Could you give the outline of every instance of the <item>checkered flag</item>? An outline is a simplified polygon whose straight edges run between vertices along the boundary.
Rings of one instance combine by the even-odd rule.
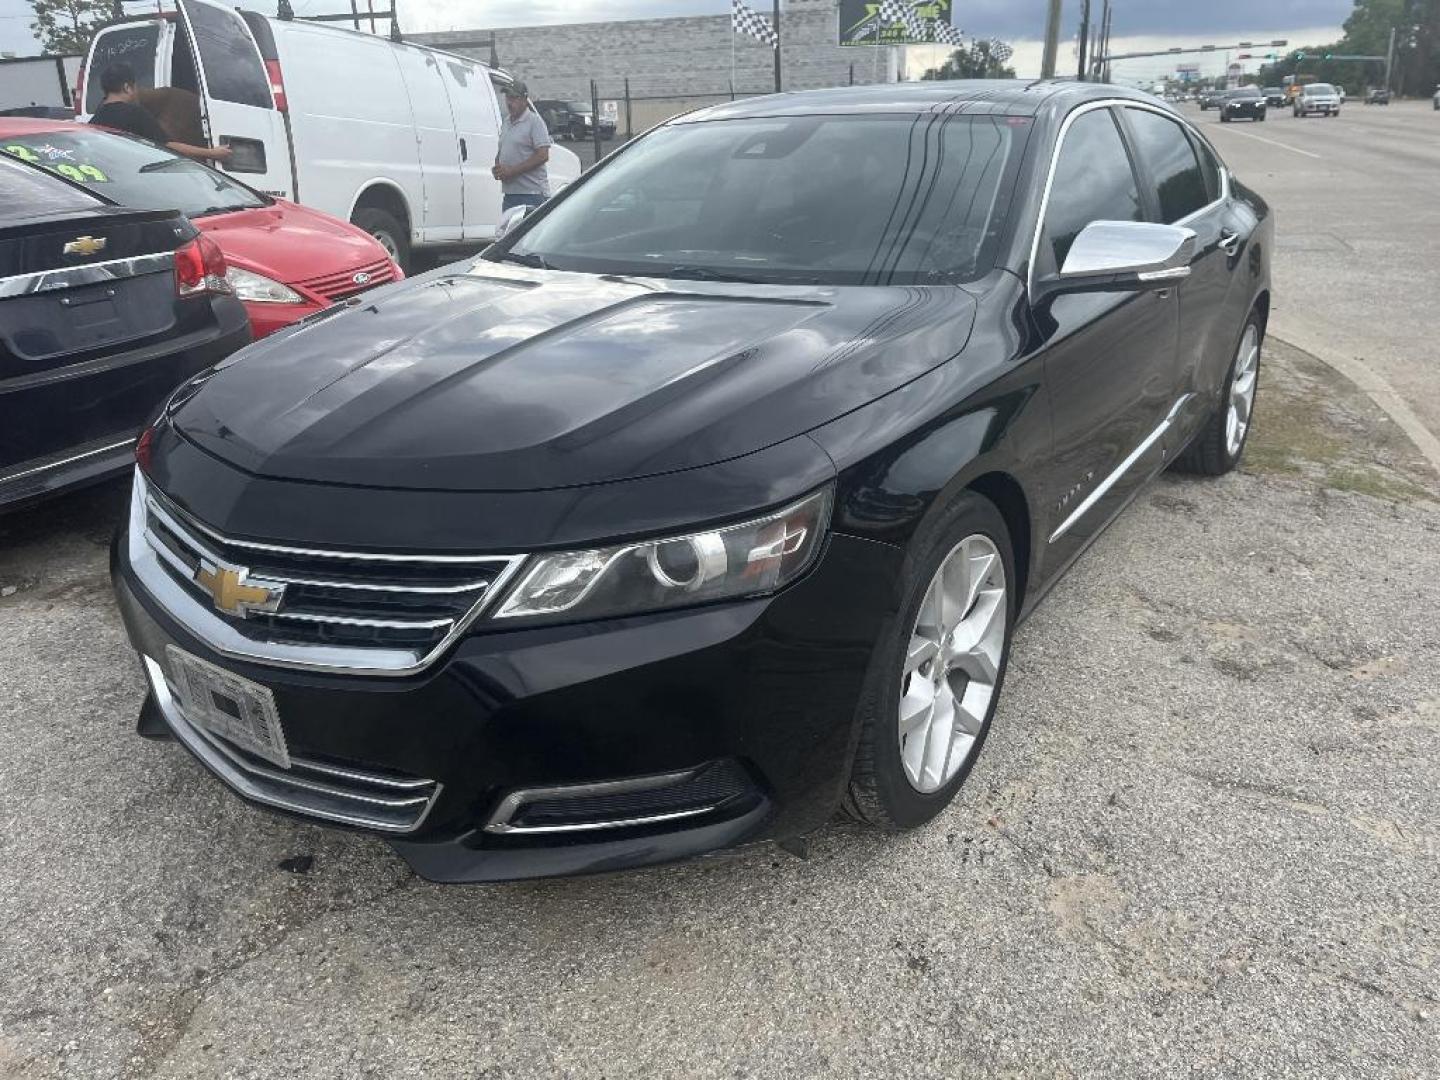
[[[930,40],[936,43],[959,47],[963,43],[963,34],[961,30],[955,28],[949,23],[936,19],[932,19],[929,24],[930,32]]]
[[[1013,56],[1013,49],[1008,43],[995,39],[991,39],[991,56],[998,62],[1002,64]]]
[[[898,23],[903,24],[908,40],[921,41],[927,38],[925,26],[912,5],[904,0],[882,0],[878,12],[879,22],[890,27]]]
[[[732,0],[732,26],[735,33],[751,37],[767,44],[774,48],[778,48],[778,38],[771,23],[740,0]]]

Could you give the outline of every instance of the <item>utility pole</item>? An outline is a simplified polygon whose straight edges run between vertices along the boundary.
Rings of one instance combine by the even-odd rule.
[[[1104,0],[1103,4],[1100,35],[1101,47],[1098,53],[1098,58],[1108,58],[1110,51],[1111,25],[1113,13],[1112,0]],[[1110,82],[1110,67],[1108,59],[1100,59],[1096,66],[1099,79],[1105,82]]]
[[[776,93],[781,92],[782,82],[780,40],[781,27],[780,18],[780,0],[774,0],[773,13],[773,31],[775,36],[774,57],[774,89]]]
[[[1061,15],[1062,0],[1049,0],[1049,5],[1042,58],[1041,78],[1053,78],[1055,73]]]
[[[1388,47],[1387,48],[1385,68],[1385,79],[1384,83],[1386,90],[1391,90],[1391,78],[1395,46],[1396,29],[1393,26],[1390,31]]]
[[[1087,81],[1087,51],[1089,46],[1090,34],[1091,0],[1082,0],[1077,77],[1078,81]]]

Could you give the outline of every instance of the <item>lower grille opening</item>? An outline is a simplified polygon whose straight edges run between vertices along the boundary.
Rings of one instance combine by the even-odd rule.
[[[504,835],[529,834],[538,836],[677,825],[708,816],[722,816],[753,806],[761,795],[740,763],[725,759],[679,773],[569,786],[528,789],[511,793],[501,803],[485,828],[488,833]]]

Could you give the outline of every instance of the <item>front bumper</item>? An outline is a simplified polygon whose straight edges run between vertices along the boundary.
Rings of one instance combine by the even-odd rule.
[[[152,682],[140,727],[153,733],[161,722],[234,791],[254,803],[331,824],[348,825],[342,816],[324,817],[272,796],[277,789],[238,775],[198,739],[164,687],[165,659],[170,644],[271,689],[292,755],[362,774],[423,779],[434,784],[434,799],[413,829],[376,829],[419,874],[438,881],[489,881],[613,870],[670,861],[749,841],[798,835],[820,826],[834,813],[853,753],[857,707],[873,646],[892,608],[902,553],[886,545],[835,535],[810,574],[774,597],[642,617],[556,627],[471,633],[424,673],[408,678],[318,674],[234,660],[213,652],[150,596],[129,567],[126,535],[117,538],[112,567],[122,618]],[[745,777],[748,791],[709,811],[604,828],[545,832],[495,831],[497,815],[516,792],[703,771],[718,764]]]

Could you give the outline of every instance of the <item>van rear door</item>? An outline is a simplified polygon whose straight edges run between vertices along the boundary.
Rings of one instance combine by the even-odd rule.
[[[167,18],[142,21],[124,22],[103,28],[94,37],[82,72],[83,84],[83,100],[76,102],[76,111],[80,118],[86,120],[96,111],[105,97],[101,84],[104,71],[116,62],[126,62],[135,70],[137,87],[146,89],[165,84],[166,73],[162,68],[162,58],[168,56],[173,28]]]
[[[269,77],[258,48],[246,24],[234,8],[208,0],[179,0],[179,9],[194,50],[208,134],[213,145],[231,147],[234,155],[223,165],[226,171],[242,175],[248,184],[271,194],[289,198],[292,173],[283,118],[275,107]]]

